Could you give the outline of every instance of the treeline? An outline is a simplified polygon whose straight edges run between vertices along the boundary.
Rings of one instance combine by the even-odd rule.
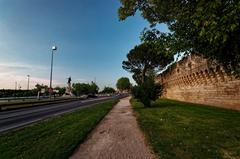
[[[45,96],[49,95],[48,91],[49,87],[46,85],[41,84],[36,84],[34,89],[30,90],[20,90],[4,89],[0,90],[0,98],[13,97],[24,97],[37,96],[39,91],[41,96],[43,95]],[[72,93],[77,96],[86,95],[93,95],[100,93],[107,94],[112,94],[116,92],[116,91],[114,88],[110,87],[104,87],[104,89],[100,92],[99,92],[99,88],[97,84],[93,82],[89,83],[73,83],[72,86]],[[120,78],[117,84],[117,88],[120,90],[130,89],[130,84],[129,79],[125,78]],[[67,88],[58,86],[53,89],[54,90],[53,95],[57,95],[60,96],[64,94]]]
[[[116,92],[114,88],[110,87],[104,87],[104,89],[100,92],[103,94],[112,94]]]
[[[45,96],[49,95],[48,91],[49,87],[46,85],[44,85],[36,84],[34,89],[30,90],[18,90],[8,89],[4,89],[0,90],[0,98],[15,97],[26,97],[37,96],[39,91],[40,93],[40,95],[44,95]],[[65,88],[63,87],[55,87],[54,90],[58,92],[54,92],[53,94],[63,95],[65,92]]]
[[[1,90],[0,91],[0,98],[13,97],[23,97],[36,96],[37,94],[37,90],[17,90],[3,89]]]

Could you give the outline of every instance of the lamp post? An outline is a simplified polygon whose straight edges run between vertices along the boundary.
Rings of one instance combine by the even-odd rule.
[[[29,85],[30,75],[27,75],[28,80],[27,89],[28,91],[29,89]]]
[[[58,50],[57,49],[57,46],[52,46],[52,50],[51,61],[51,66],[50,79],[50,85],[49,94],[51,99],[52,91],[53,93],[52,86],[52,79],[53,65],[53,55],[54,51]]]

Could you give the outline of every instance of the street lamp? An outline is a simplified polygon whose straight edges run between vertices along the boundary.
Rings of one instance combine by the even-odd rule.
[[[27,75],[28,80],[27,89],[28,91],[29,89],[29,85],[30,75]]]
[[[51,99],[52,91],[53,93],[52,86],[52,78],[53,64],[53,55],[54,51],[58,50],[57,49],[57,46],[52,46],[52,51],[51,62],[51,66],[50,79],[50,85],[49,94]]]

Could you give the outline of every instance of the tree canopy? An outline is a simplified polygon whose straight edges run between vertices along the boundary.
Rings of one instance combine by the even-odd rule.
[[[104,87],[104,88],[101,93],[111,94],[116,92],[114,88],[110,87]]]
[[[159,84],[155,83],[155,75],[152,73],[150,73],[146,78],[146,79],[143,84],[142,82],[141,85],[134,86],[132,89],[132,93],[133,97],[140,100],[144,105],[148,107],[151,106],[151,101],[155,101],[161,94],[162,90],[162,86]]]
[[[169,27],[170,32],[168,40],[170,41],[171,49],[175,51],[175,53],[186,52],[186,53],[193,52],[197,53],[205,57],[216,61],[225,67],[227,71],[237,74],[240,74],[240,4],[240,0],[227,0],[223,1],[217,0],[207,1],[203,0],[195,1],[180,1],[158,0],[120,0],[122,4],[118,11],[120,20],[125,20],[128,16],[133,16],[138,10],[144,18],[149,21],[152,27],[160,23],[164,23]]]
[[[86,95],[90,94],[94,95],[94,94],[98,93],[99,87],[93,82],[90,83],[92,84],[84,83],[73,83],[72,88],[73,86],[73,93],[77,95],[81,95],[85,94]]]
[[[41,91],[43,88],[46,92],[48,88],[48,86],[46,85],[41,84],[43,85],[41,85],[37,83],[35,86],[37,91]]]
[[[159,48],[159,46],[151,42],[145,42],[141,44],[136,46],[131,50],[129,52],[127,55],[127,60],[123,61],[122,65],[123,69],[127,70],[128,72],[133,73],[133,79],[139,84],[143,83],[145,81],[146,77],[146,73],[147,73],[156,69],[161,70],[165,67],[171,62],[173,61],[173,56],[165,52],[163,48]]]
[[[66,92],[66,88],[64,87],[60,87],[58,86],[54,88],[54,90],[58,90],[58,94],[61,95],[62,95]]]
[[[123,77],[119,78],[116,84],[117,89],[122,90],[120,91],[125,90],[129,90],[131,86],[131,84],[128,78],[126,77]]]

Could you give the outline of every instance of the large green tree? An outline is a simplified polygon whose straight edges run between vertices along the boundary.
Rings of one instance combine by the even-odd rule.
[[[129,80],[130,79],[126,77],[122,77],[120,78],[119,78],[116,84],[117,89],[121,90],[121,91],[125,90],[129,90],[131,86],[131,84]]]
[[[158,83],[155,83],[155,77],[154,73],[149,73],[149,75],[147,76],[145,81],[139,85],[133,87],[131,91],[134,98],[139,99],[144,105],[148,107],[151,106],[151,101],[155,101],[161,94],[162,90],[162,86]]]
[[[81,95],[90,93],[89,92],[89,86],[90,88],[89,84],[83,83],[74,83],[72,84],[73,92],[74,94],[78,96]]]
[[[162,47],[161,49],[159,46],[152,42],[145,42],[141,44],[136,46],[131,50],[129,52],[127,55],[127,60],[123,61],[122,65],[123,69],[127,70],[128,72],[133,73],[133,79],[139,84],[143,83],[145,82],[147,73],[156,69],[160,70],[164,69],[167,65],[173,61],[173,56],[170,54],[168,54],[167,49]]]
[[[193,1],[181,0],[177,1],[165,0],[120,0],[122,5],[119,9],[119,19],[124,20],[129,16],[133,16],[138,11],[140,11],[141,15],[150,22],[152,27],[159,23],[165,23],[168,27],[170,31],[171,41],[171,49],[177,53],[184,52],[194,52],[204,56],[205,57],[216,61],[225,67],[227,71],[238,74],[240,73],[240,4],[240,0],[213,0],[209,1],[203,0]]]
[[[72,84],[74,94],[79,95],[77,96],[85,94],[86,95],[90,94],[92,95],[96,95],[94,94],[98,93],[99,87],[93,82],[90,83],[92,84],[84,83],[73,83],[73,86]]]
[[[89,86],[89,93],[93,95],[97,94],[99,90],[99,88],[95,82],[94,84],[93,80]]]

